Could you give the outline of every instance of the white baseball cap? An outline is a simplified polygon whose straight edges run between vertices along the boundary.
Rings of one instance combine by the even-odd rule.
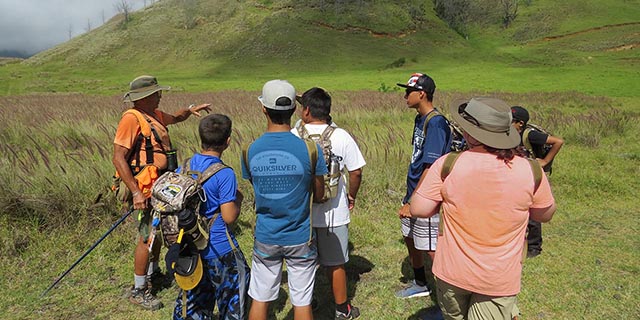
[[[275,110],[290,110],[295,108],[296,90],[288,81],[276,79],[278,80],[272,80],[265,83],[262,90],[262,95],[258,97],[258,99],[264,107]],[[288,98],[289,100],[286,104],[282,104],[282,101],[278,102],[279,98]]]

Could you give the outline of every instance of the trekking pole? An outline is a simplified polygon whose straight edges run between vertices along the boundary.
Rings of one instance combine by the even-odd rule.
[[[119,220],[115,222],[107,232],[96,242],[78,259],[62,274],[58,277],[56,281],[47,288],[40,296],[41,298],[45,295],[57,284],[78,264],[101,242],[120,224],[135,210],[132,208],[122,216]]]

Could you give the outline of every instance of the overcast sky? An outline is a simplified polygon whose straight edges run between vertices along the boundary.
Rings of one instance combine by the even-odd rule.
[[[116,14],[115,4],[123,0],[0,0],[0,51],[9,50],[23,51],[28,54],[32,54],[69,40],[69,32],[73,37],[86,32],[89,22],[92,29],[103,24],[103,15],[106,22]],[[126,0],[134,10],[142,8],[145,0]],[[146,1],[147,5],[152,1]]]

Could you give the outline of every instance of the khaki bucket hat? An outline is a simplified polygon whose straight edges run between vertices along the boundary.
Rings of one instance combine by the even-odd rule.
[[[449,110],[453,120],[469,135],[485,145],[499,149],[512,149],[520,144],[521,138],[516,129],[511,125],[512,115],[510,106],[505,102],[497,98],[485,97],[476,97],[469,100],[458,100],[449,106]]]
[[[162,86],[158,85],[157,79],[153,76],[147,75],[143,75],[134,79],[130,84],[130,91],[124,95],[124,101],[129,101],[133,102],[142,99],[151,95],[156,92],[164,90],[169,90],[172,88],[168,86]]]

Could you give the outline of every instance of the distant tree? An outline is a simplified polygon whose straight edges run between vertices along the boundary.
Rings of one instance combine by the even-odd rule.
[[[517,16],[518,4],[518,0],[499,0],[501,1],[502,13],[502,19],[503,27],[507,29],[516,18]]]
[[[91,21],[90,19],[87,19],[87,25],[85,27],[85,32],[88,32],[92,30],[92,26]]]
[[[72,37],[73,33],[73,25],[71,24],[69,24],[67,31],[68,31],[68,35],[69,41]]]
[[[185,16],[184,25],[185,29],[194,29],[197,24],[197,19],[198,5],[197,0],[182,0],[183,4],[184,18]]]
[[[114,5],[116,11],[124,15],[123,25],[126,25],[130,20],[130,13],[132,9],[132,8],[131,4],[126,0],[118,0]]]
[[[433,0],[436,14],[454,30],[459,34],[468,39],[468,32],[467,30],[469,21],[471,6],[470,0]]]

